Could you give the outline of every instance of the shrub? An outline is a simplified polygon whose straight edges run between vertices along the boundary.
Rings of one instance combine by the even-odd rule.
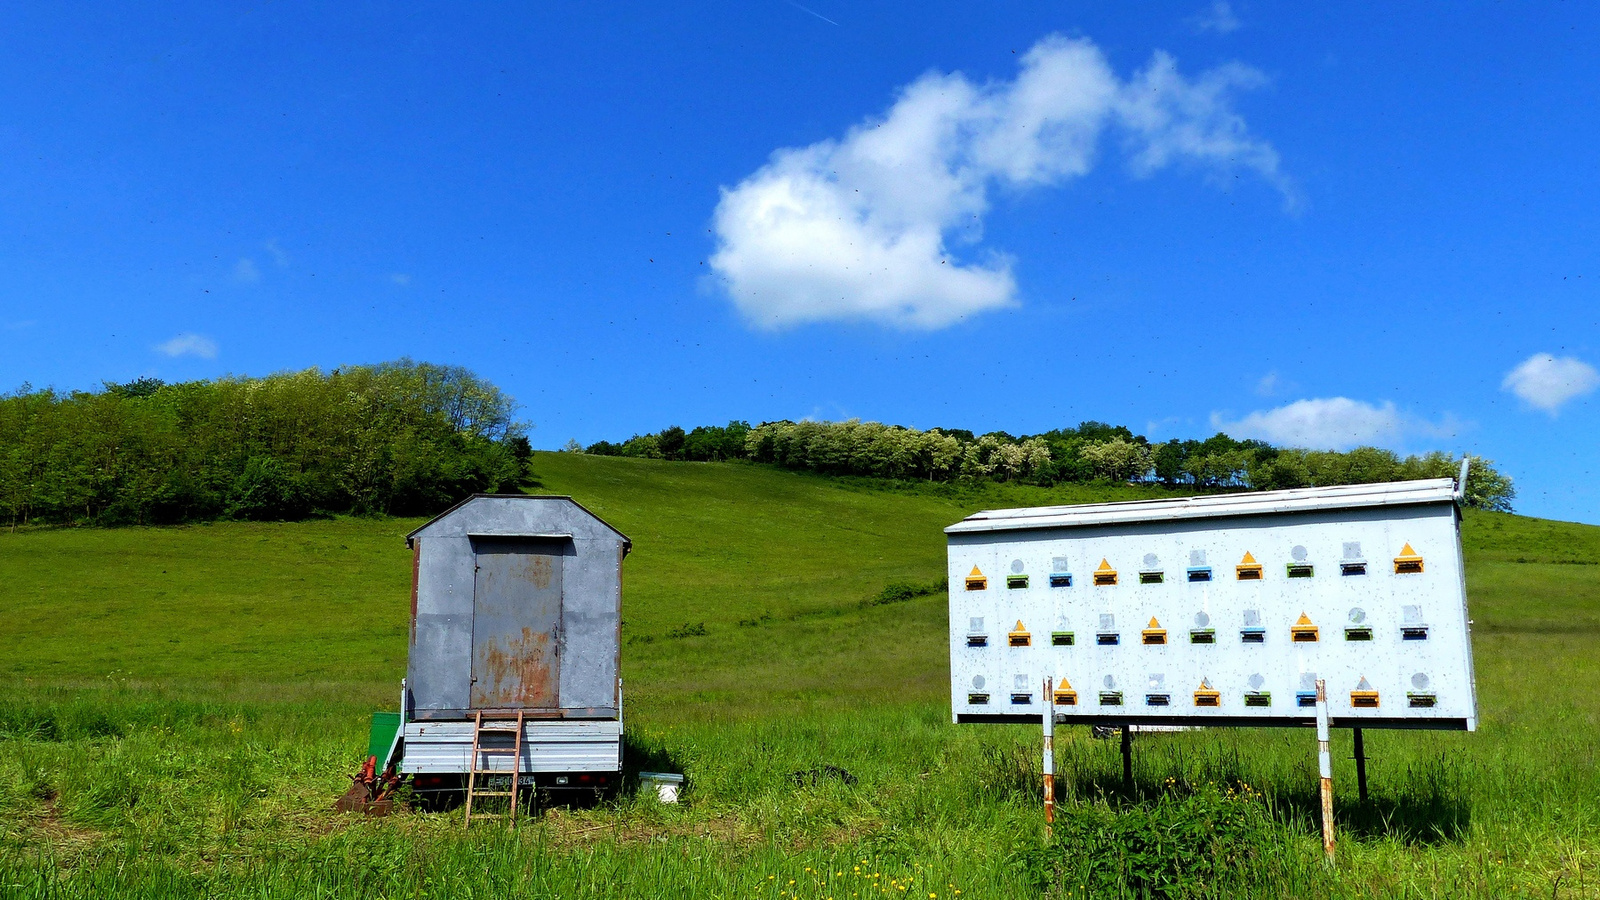
[[[877,595],[863,602],[862,606],[869,607],[903,602],[923,596],[944,593],[948,590],[948,578],[943,578],[938,581],[924,584],[902,581],[890,582]]]
[[[1210,892],[1223,884],[1245,880],[1283,841],[1261,796],[1248,788],[1229,791],[1208,786],[1184,797],[1169,791],[1153,803],[1114,808],[1100,804],[1062,807],[1051,844],[1026,848],[1020,855],[1028,878],[1039,890],[1062,889],[1074,895],[1174,897]]]

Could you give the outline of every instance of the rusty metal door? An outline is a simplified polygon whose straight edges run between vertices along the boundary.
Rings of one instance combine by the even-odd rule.
[[[532,538],[474,538],[475,568],[472,659],[471,708],[479,709],[557,708],[559,673],[559,628],[561,620],[563,560],[569,541]]]

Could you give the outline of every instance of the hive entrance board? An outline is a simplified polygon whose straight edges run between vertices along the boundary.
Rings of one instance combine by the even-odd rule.
[[[1313,718],[1306,680],[1324,679],[1335,726],[1473,729],[1477,719],[1459,540],[1458,497],[1451,479],[978,513],[949,528],[952,712],[956,722],[1037,721],[1046,698],[1037,692],[976,708],[967,702],[973,677],[1080,685],[1081,699],[1055,711],[1063,723],[1306,726]],[[968,591],[967,579],[996,572],[1008,589]],[[991,625],[975,638],[969,623],[980,618]]]
[[[470,701],[473,709],[553,709],[559,704],[559,628],[561,619],[564,560],[571,541],[531,538],[479,538],[472,541],[475,558]]]

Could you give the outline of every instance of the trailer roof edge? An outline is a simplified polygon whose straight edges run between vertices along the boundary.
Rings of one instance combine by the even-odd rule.
[[[1157,499],[980,511],[943,530],[949,535],[1169,521],[1177,519],[1201,519],[1377,507],[1387,507],[1460,502],[1454,478],[1420,480]]]

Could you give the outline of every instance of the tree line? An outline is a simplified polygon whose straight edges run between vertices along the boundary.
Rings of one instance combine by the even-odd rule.
[[[531,449],[508,395],[464,368],[401,360],[384,364],[168,384],[149,377],[85,392],[24,388],[0,397],[0,521],[12,524],[161,524],[222,518],[284,520],[334,513],[432,515],[475,491],[516,491],[526,478]],[[1219,434],[1205,440],[1151,442],[1126,428],[1093,421],[1034,435],[909,428],[854,420],[839,422],[781,421],[752,425],[742,421],[687,430],[675,426],[618,443],[568,444],[568,450],[593,454],[693,461],[744,460],[827,474],[932,481],[975,479],[1049,485],[1070,482],[1138,482],[1201,490],[1270,489],[1453,476],[1459,463],[1442,453],[1403,457],[1372,446],[1341,452],[1281,448]],[[1509,510],[1515,488],[1488,460],[1472,457],[1466,502],[1487,509]]]
[[[91,391],[36,390],[27,386],[0,398],[0,515],[11,524],[161,524],[222,518],[282,520],[332,513],[417,515],[433,513],[474,492],[514,490],[523,479],[531,448],[514,418],[514,400],[467,369],[402,360],[385,364],[169,384],[148,377]]]
[[[1282,448],[1257,440],[1237,440],[1221,433],[1204,440],[1173,440],[1153,443],[1125,427],[1092,421],[1035,435],[1014,436],[1001,431],[978,435],[963,429],[919,429],[855,420],[833,422],[784,420],[752,426],[743,420],[686,431],[677,426],[617,443],[603,441],[583,447],[571,442],[566,450],[591,454],[693,461],[740,459],[827,474],[933,481],[984,479],[1047,485],[1072,482],[1134,482],[1212,491],[1234,489],[1267,490],[1458,476],[1460,459],[1438,452],[1403,457],[1386,449],[1362,446],[1345,452]],[[1510,478],[1495,470],[1492,461],[1472,456],[1466,488],[1466,503],[1477,508],[1509,511],[1516,492]]]

